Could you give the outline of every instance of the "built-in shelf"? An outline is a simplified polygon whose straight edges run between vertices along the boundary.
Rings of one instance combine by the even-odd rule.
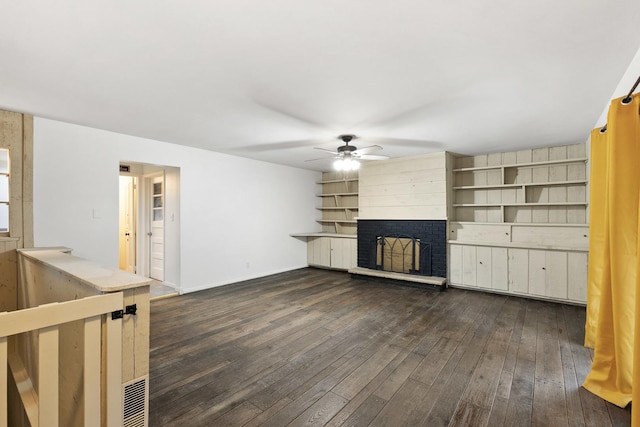
[[[453,286],[574,303],[584,303],[586,299],[588,240],[587,210],[588,206],[586,144],[570,145],[473,156],[460,156],[455,158],[452,170],[451,203],[451,219],[448,232],[450,281]]]
[[[299,237],[303,238],[316,237],[333,237],[338,238],[357,239],[357,235],[353,234],[354,235],[336,233],[312,232],[307,233],[295,233],[290,235],[293,237]]]
[[[478,208],[483,207],[500,207],[504,206],[507,207],[511,206],[515,207],[519,207],[554,206],[587,206],[586,202],[533,202],[531,203],[473,203],[457,204],[453,204],[453,207],[474,207]]]
[[[482,185],[476,185],[462,186],[452,187],[453,190],[475,190],[490,189],[513,188],[533,187],[556,186],[584,185],[588,182],[585,180],[569,180],[565,181],[543,182],[528,183],[508,184]]]
[[[356,182],[358,181],[358,177],[347,177],[349,178],[337,179],[330,179],[318,181],[315,183],[320,184],[343,183],[346,182]]]
[[[521,152],[501,153],[470,157],[457,157],[452,172],[452,219],[458,221],[492,222],[499,223],[510,222],[575,223],[582,224],[586,223],[587,195],[587,178],[586,165],[587,159],[584,155],[584,149],[576,146],[554,147],[546,149],[525,150]],[[534,161],[537,157],[543,160]]]
[[[356,192],[348,192],[343,193],[330,193],[318,194],[315,196],[320,197],[325,197],[344,196],[358,196],[358,193]]]
[[[316,182],[322,186],[322,191],[316,195],[321,201],[320,205],[316,208],[322,212],[322,218],[318,221],[322,226],[323,233],[329,233],[355,235],[357,222],[355,218],[358,211],[358,175],[355,170],[354,172],[324,172],[321,180]]]
[[[496,170],[510,168],[528,168],[550,166],[567,164],[578,163],[586,163],[588,159],[585,157],[579,157],[581,158],[576,158],[530,162],[498,165],[482,166],[458,168],[454,168],[453,172],[477,171],[486,170]]]

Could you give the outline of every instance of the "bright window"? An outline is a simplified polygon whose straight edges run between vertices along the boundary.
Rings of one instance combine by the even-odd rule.
[[[0,233],[4,233],[8,232],[9,224],[9,154],[7,149],[0,149]]]

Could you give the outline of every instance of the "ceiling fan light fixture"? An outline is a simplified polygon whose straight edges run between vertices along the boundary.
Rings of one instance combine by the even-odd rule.
[[[333,164],[334,169],[338,171],[353,171],[358,170],[360,166],[360,162],[350,157],[344,157],[346,158],[337,159]]]

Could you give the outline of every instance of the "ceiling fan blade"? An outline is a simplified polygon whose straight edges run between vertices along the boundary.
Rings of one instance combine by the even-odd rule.
[[[390,158],[391,157],[379,155],[365,155],[367,154],[363,155],[357,156],[358,159],[367,160],[386,160]]]
[[[323,160],[327,160],[335,158],[336,157],[321,157],[323,158],[319,158],[304,160],[304,162],[318,161]]]
[[[357,150],[353,152],[353,154],[358,155],[362,155],[377,151],[382,150],[382,147],[378,145],[373,145],[371,146],[365,147]]]
[[[314,147],[314,149],[315,149],[331,153],[331,154],[338,155],[339,153],[335,151],[322,148],[318,147]]]

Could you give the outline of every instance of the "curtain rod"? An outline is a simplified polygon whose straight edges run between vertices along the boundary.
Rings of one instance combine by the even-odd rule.
[[[640,83],[640,75],[630,90],[627,95],[622,101],[622,102],[626,104],[632,101],[631,96],[637,87]]]
[[[631,96],[640,83],[640,75],[626,96],[622,100],[622,104],[627,104],[631,102],[632,100]],[[606,132],[607,128],[607,124],[606,124],[600,129],[600,133],[602,133]]]

